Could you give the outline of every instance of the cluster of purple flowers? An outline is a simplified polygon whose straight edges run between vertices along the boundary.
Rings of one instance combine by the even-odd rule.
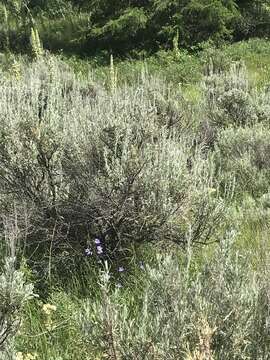
[[[100,239],[96,238],[94,241],[96,246],[96,250],[98,255],[102,255],[103,253],[103,249]]]
[[[92,256],[93,254],[92,250],[90,248],[86,248],[85,251],[85,255],[88,256]]]
[[[96,246],[96,251],[97,255],[103,255],[104,251],[102,244],[100,239],[96,238],[95,238],[94,242]],[[93,254],[93,252],[91,248],[89,247],[88,246],[85,250],[85,255],[88,256],[92,256]]]
[[[121,273],[125,272],[125,268],[123,266],[119,266],[118,269],[117,269],[120,274],[123,274]],[[123,287],[123,286],[121,282],[117,282],[119,283],[116,283],[116,288],[118,288],[119,289]]]
[[[94,242],[96,250],[96,253],[99,257],[103,255],[104,253],[104,248],[100,239],[95,237]],[[94,254],[94,252],[91,247],[88,246],[85,250],[85,255],[88,256],[93,256]],[[125,267],[123,266],[118,266],[118,268],[117,270],[120,275],[126,271]],[[142,261],[140,261],[138,266],[141,270],[145,270],[144,262]],[[122,283],[121,282],[117,282],[115,286],[119,289],[123,287]],[[102,262],[102,258],[99,258],[98,262],[100,263]]]

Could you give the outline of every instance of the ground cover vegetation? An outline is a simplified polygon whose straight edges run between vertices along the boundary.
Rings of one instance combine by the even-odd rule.
[[[0,62],[0,360],[69,360],[73,359],[160,360],[269,359],[270,347],[270,248],[269,235],[270,205],[270,86],[269,1],[112,1],[110,8],[105,1],[12,1],[1,1],[1,14],[0,45],[3,51]],[[54,54],[50,50],[65,50]],[[94,57],[84,57],[93,51]]]

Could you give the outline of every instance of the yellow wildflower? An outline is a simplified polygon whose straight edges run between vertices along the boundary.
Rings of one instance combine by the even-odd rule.
[[[16,360],[24,360],[24,357],[22,352],[17,352],[16,355]]]
[[[30,354],[32,353],[27,353],[24,358],[24,360],[33,360],[37,359],[37,354],[36,353]]]
[[[44,304],[42,308],[43,312],[47,315],[51,315],[51,313],[56,311],[56,306],[51,304]]]

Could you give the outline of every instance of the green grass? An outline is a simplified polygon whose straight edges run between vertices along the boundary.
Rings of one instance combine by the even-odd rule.
[[[232,61],[242,61],[246,64],[251,81],[258,87],[262,87],[270,83],[270,40],[251,39],[250,40],[223,46],[220,48],[206,48],[194,54],[189,53],[185,50],[180,50],[180,58],[177,58],[172,51],[162,51],[150,57],[140,60],[129,59],[123,60],[119,59],[115,59],[115,64],[117,71],[119,84],[123,83],[132,84],[142,76],[142,72],[147,72],[153,75],[161,77],[176,85],[182,85],[186,86],[188,94],[196,99],[197,94],[196,83],[201,81],[204,69],[210,58],[222,69],[226,69]],[[63,54],[63,58],[76,72],[85,76],[92,72],[102,81],[107,83],[110,72],[110,56],[105,54],[99,57],[89,58],[81,58],[74,56],[68,57]]]

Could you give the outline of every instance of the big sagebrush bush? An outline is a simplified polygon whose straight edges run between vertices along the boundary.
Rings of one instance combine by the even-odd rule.
[[[251,86],[245,66],[240,63],[234,63],[227,72],[215,73],[211,73],[205,77],[203,85],[205,97],[205,109],[207,117],[212,124],[217,127],[238,126],[246,126],[269,119],[269,97],[267,93],[263,91],[260,93]]]
[[[16,80],[8,78],[2,81],[0,88],[1,101],[0,160],[1,167],[0,174],[1,206],[11,199],[16,202],[22,199],[37,210],[32,226],[42,230],[33,242],[39,243],[47,240],[55,246],[65,239],[78,245],[99,236],[109,251],[134,242],[169,240],[183,245],[187,242],[206,243],[211,240],[211,234],[218,229],[222,211],[222,201],[219,197],[213,177],[213,163],[203,156],[199,146],[195,146],[192,133],[187,134],[187,120],[190,116],[183,105],[172,106],[175,95],[170,93],[163,82],[152,79],[145,79],[133,86],[107,91],[91,81],[79,81],[67,67],[51,58],[43,58],[22,71],[21,78]],[[52,255],[55,247],[50,249]]]
[[[236,195],[247,192],[256,197],[268,192],[270,176],[270,163],[269,159],[270,143],[270,133],[268,128],[258,123],[257,125],[250,127],[229,128],[224,130],[219,133],[214,156],[221,179],[224,184],[228,183],[229,179],[235,178]]]

